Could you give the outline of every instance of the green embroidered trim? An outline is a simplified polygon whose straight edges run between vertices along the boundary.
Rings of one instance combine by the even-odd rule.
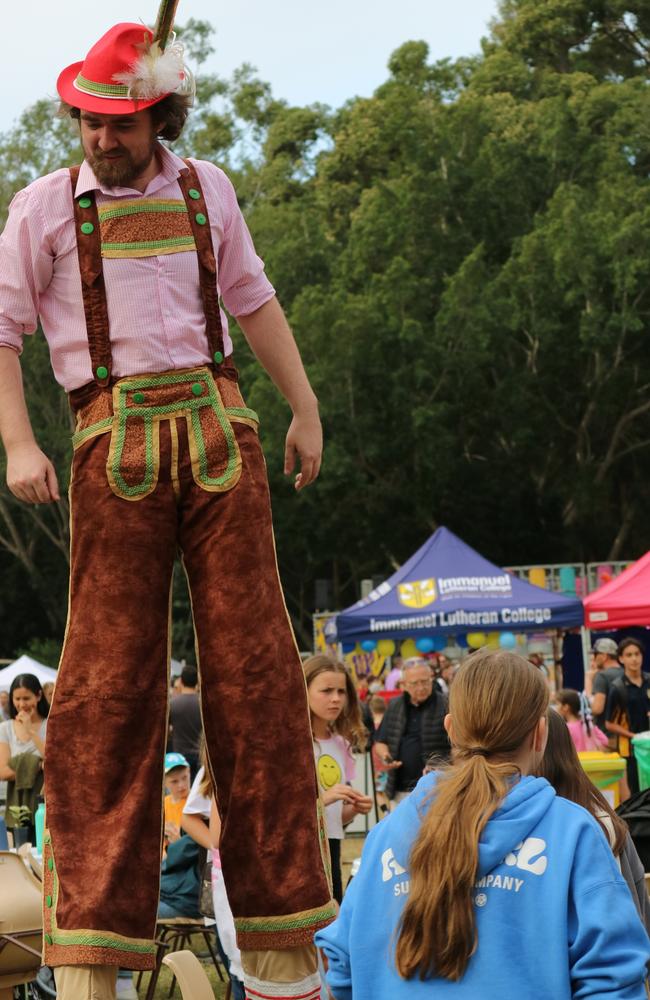
[[[128,87],[124,85],[118,85],[98,83],[87,79],[79,73],[75,81],[80,89],[102,95],[108,95],[128,98]]]
[[[114,389],[119,393],[113,420],[113,438],[109,455],[110,473],[118,494],[130,499],[136,499],[146,495],[154,488],[154,476],[157,472],[157,464],[154,460],[153,435],[154,417],[178,416],[182,411],[186,414],[196,448],[198,463],[198,483],[209,488],[223,488],[236,472],[239,459],[239,451],[232,427],[211,374],[206,371],[191,374],[171,374],[144,376],[117,383]],[[131,486],[126,483],[120,470],[127,429],[127,419],[140,416],[144,421],[145,444],[145,474],[141,483]],[[211,405],[225,438],[228,450],[228,462],[225,470],[219,477],[211,477],[208,472],[208,461],[200,422],[199,409]],[[126,406],[127,396],[135,390],[182,384],[187,384],[188,398],[167,404],[151,406]],[[203,382],[208,390],[206,395],[197,397],[192,394],[191,386],[198,381]],[[232,408],[250,412],[246,408]]]
[[[110,430],[113,423],[113,418],[109,417],[105,419],[89,426],[83,430],[78,432],[73,435],[72,440],[73,449],[77,447],[89,438]]]
[[[229,417],[235,420],[239,419],[252,420],[259,424],[259,418],[257,412],[251,409],[244,407],[226,407],[225,412]]]
[[[161,201],[157,202],[143,199],[141,203],[112,207],[107,207],[99,206],[98,211],[100,222],[106,221],[111,219],[141,214],[159,212],[168,213],[187,214],[186,204],[182,201]]]
[[[86,929],[81,929],[72,931],[59,929],[56,920],[56,914],[59,892],[59,882],[55,866],[52,871],[52,887],[53,905],[51,909],[51,921],[49,933],[53,945],[76,946],[84,946],[108,948],[123,952],[130,952],[140,954],[153,954],[156,950],[156,942],[143,939],[133,939],[110,932],[104,932]],[[50,849],[52,860],[54,857],[53,846],[50,841]]]
[[[332,903],[327,906],[284,917],[235,918],[234,922],[237,930],[242,931],[265,933],[299,929],[316,925],[328,920],[336,915],[336,908]]]
[[[195,244],[194,237],[190,235],[186,236],[172,237],[167,239],[151,241],[120,243],[102,242],[102,250],[110,251],[113,250],[130,250],[151,249],[153,250],[170,246],[184,246],[194,248]]]

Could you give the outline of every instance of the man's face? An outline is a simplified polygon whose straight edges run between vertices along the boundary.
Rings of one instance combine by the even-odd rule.
[[[593,655],[593,662],[595,670],[601,670],[605,665],[606,658],[606,654],[601,652],[596,651]]]
[[[619,655],[619,659],[623,667],[626,674],[637,674],[642,670],[643,655],[639,647],[631,644],[624,649]]]
[[[418,705],[426,700],[431,695],[433,684],[433,676],[429,667],[425,665],[420,665],[408,668],[404,672],[404,687],[408,693],[414,705]]]
[[[168,793],[171,795],[173,800],[177,801],[188,796],[190,789],[190,771],[189,767],[181,766],[170,771],[165,777],[165,783]]]
[[[149,109],[145,109],[139,112],[124,116],[106,115],[81,110],[80,123],[81,140],[86,158],[99,182],[109,187],[127,186],[142,175],[149,166],[155,154],[157,136]]]

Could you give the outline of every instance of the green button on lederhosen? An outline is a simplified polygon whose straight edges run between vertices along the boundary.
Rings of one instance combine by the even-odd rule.
[[[133,400],[136,404],[140,404],[144,403],[146,398],[143,392],[137,391],[139,392],[134,392],[133,396]]]
[[[96,370],[96,377],[99,379],[104,379],[108,377],[108,369],[104,366],[99,366]]]
[[[51,935],[45,933],[44,938],[46,944],[51,945],[53,943]]]
[[[92,203],[91,198],[85,196],[80,198],[78,203],[81,208],[87,208],[91,207]]]
[[[91,235],[94,231],[94,227],[93,223],[89,222],[84,222],[81,226],[81,232],[86,235]]]
[[[220,364],[224,361],[224,356],[222,352],[220,351],[216,351],[213,355],[213,359],[216,364]]]
[[[197,189],[191,188],[188,192],[190,198],[194,200],[199,200],[201,196],[200,192]]]
[[[54,858],[50,857],[47,862],[47,867],[51,872],[54,868]]]
[[[205,225],[207,221],[207,220],[206,216],[202,213],[197,213],[195,217],[196,221],[199,225]]]
[[[47,895],[45,899],[46,906],[51,909],[53,902],[52,897],[51,895]]]
[[[197,397],[203,394],[203,385],[200,383],[193,383],[191,389],[193,395]]]

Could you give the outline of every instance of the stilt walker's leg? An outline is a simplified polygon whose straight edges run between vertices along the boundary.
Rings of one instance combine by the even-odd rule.
[[[263,986],[265,965],[258,953],[283,950],[282,981],[288,984],[287,996],[298,995],[288,986],[300,978],[303,997],[306,985],[317,987],[316,960],[311,940],[316,929],[330,922],[334,914],[327,874],[328,853],[318,798],[304,677],[278,579],[264,461],[255,430],[243,425],[235,425],[244,466],[238,484],[226,493],[206,493],[184,478],[181,503],[180,541],[191,593],[200,668],[203,723],[222,821],[221,855],[226,886],[237,929],[239,945]],[[290,949],[294,949],[296,975],[292,981]]]
[[[105,479],[109,435],[102,435],[84,443],[75,455],[71,491],[71,578],[69,620],[61,665],[48,724],[45,759],[47,824],[44,851],[45,896],[44,917],[45,961],[50,966],[121,965],[135,970],[154,967],[154,936],[160,874],[164,745],[166,740],[169,596],[176,542],[176,507],[171,485],[160,484],[152,495],[133,503],[113,495]]]

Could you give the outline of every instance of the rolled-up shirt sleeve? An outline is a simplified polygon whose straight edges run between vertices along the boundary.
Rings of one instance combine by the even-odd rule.
[[[219,170],[223,226],[223,237],[219,245],[218,256],[220,293],[227,311],[234,316],[249,315],[275,296],[275,289],[265,274],[263,261],[257,254],[249,231],[238,203],[234,187],[224,173]]]
[[[12,201],[6,226],[0,238],[0,346],[7,346],[21,353],[24,334],[34,334],[38,326],[39,298],[52,279],[53,258],[48,249],[44,223],[37,200],[28,188],[19,192]]]

